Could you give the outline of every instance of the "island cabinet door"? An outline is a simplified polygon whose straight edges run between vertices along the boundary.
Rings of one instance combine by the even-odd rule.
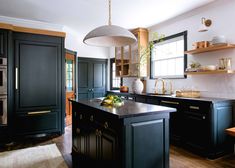
[[[135,121],[131,121],[126,127],[125,136],[126,136],[125,153],[126,158],[125,167],[128,168],[169,168],[169,137],[168,128],[169,130],[168,123],[169,125],[168,118],[163,117],[155,118],[153,116],[144,116]]]
[[[76,152],[76,154],[84,154],[86,153],[85,149],[86,143],[85,139],[86,135],[86,126],[84,121],[83,123],[83,115],[77,111],[77,107],[73,104],[74,109],[73,107],[72,109],[73,111],[72,130],[72,146],[73,152]]]
[[[100,137],[99,154],[100,160],[102,160],[102,167],[107,167],[118,168],[120,167],[120,163],[118,159],[118,139],[117,135],[114,131],[107,129],[102,129],[102,130],[99,135]]]

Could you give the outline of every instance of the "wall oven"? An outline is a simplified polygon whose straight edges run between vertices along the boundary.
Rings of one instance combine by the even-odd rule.
[[[7,125],[7,58],[0,58],[0,125]]]

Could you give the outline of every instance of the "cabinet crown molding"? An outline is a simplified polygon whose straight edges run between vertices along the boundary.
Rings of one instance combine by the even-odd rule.
[[[0,23],[0,29],[5,29],[10,30],[16,32],[28,33],[37,34],[46,35],[53,36],[62,37],[66,37],[66,33],[64,32],[55,31],[49,30],[39,29],[24,27],[17,26],[10,24],[4,23]]]

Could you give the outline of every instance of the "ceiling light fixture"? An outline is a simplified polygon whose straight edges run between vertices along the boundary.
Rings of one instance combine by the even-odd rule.
[[[208,27],[210,27],[212,23],[213,22],[209,19],[207,19],[203,17],[201,19],[201,25],[198,31],[201,32],[203,32],[208,31]]]
[[[119,26],[113,25],[111,25],[111,0],[109,0],[109,20],[108,25],[101,26],[96,28],[88,33],[83,40],[84,43],[90,45],[96,46],[111,47],[113,46],[118,47],[122,46],[129,45],[137,41],[137,40],[133,33],[130,32],[130,31]]]

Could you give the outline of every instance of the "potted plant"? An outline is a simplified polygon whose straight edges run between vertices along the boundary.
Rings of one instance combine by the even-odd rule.
[[[132,89],[133,93],[137,94],[141,94],[144,88],[143,81],[142,83],[141,78],[140,70],[141,72],[141,66],[147,66],[147,62],[150,58],[150,54],[153,49],[154,45],[155,42],[157,41],[161,42],[165,36],[163,34],[159,34],[156,32],[155,31],[152,35],[152,39],[150,41],[147,46],[140,46],[140,55],[138,64],[136,64],[137,76],[137,78],[133,81],[132,85]]]

